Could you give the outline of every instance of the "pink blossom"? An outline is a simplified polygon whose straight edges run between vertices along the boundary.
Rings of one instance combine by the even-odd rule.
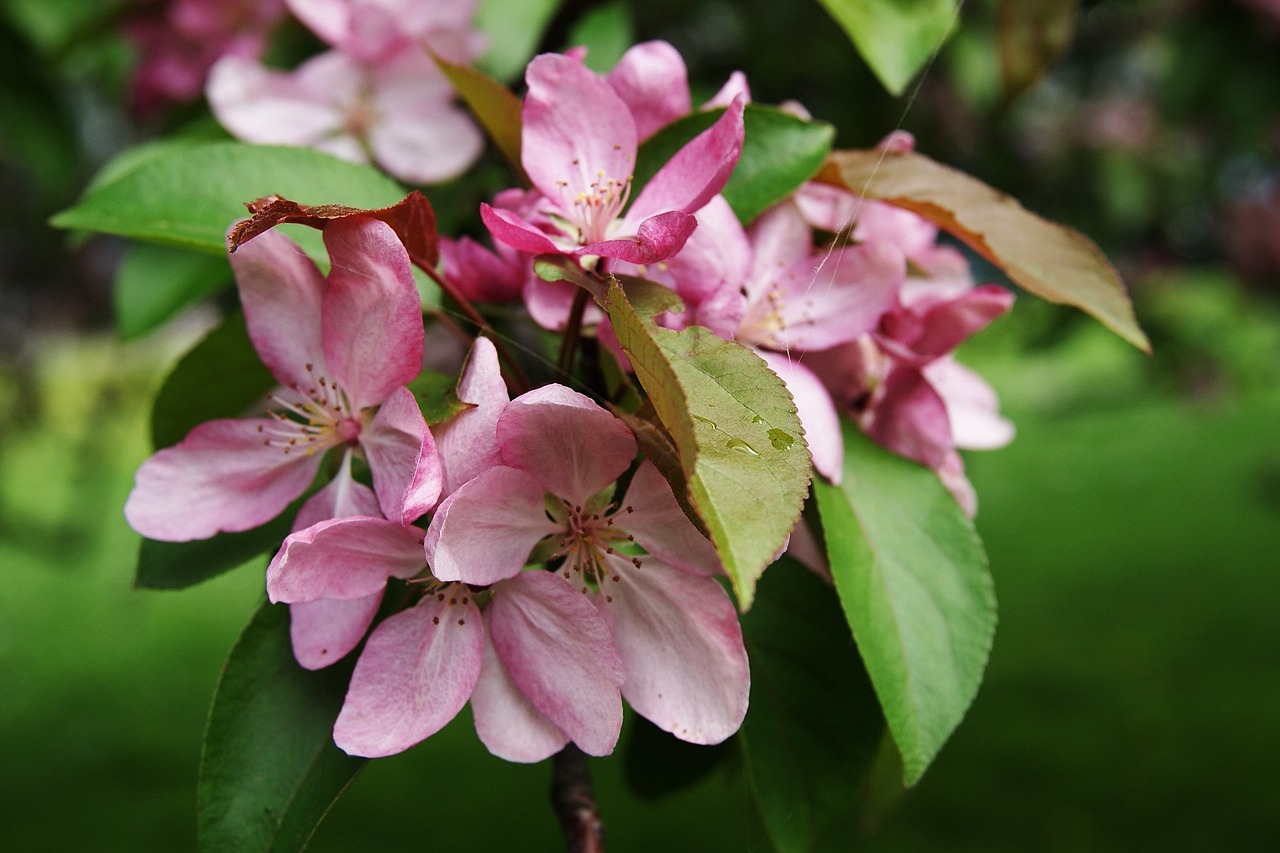
[[[354,162],[374,162],[393,175],[409,182],[432,183],[454,178],[472,165],[483,149],[483,137],[467,115],[453,104],[453,90],[430,58],[413,44],[373,65],[336,51],[315,56],[291,72],[274,71],[246,58],[226,57],[211,70],[207,99],[220,123],[238,138],[255,143],[313,147]]]
[[[535,189],[522,203],[505,202],[503,206],[481,205],[482,219],[497,240],[530,254],[553,253],[614,258],[637,263],[654,263],[677,253],[697,224],[694,214],[722,189],[739,158],[743,136],[742,103],[739,99],[709,128],[676,153],[651,180],[629,206],[639,136],[631,110],[606,81],[569,56],[543,55],[532,60],[526,74],[529,90],[523,105],[522,163]]]
[[[648,41],[633,46],[626,51],[605,79],[630,109],[635,120],[639,138],[642,142],[667,125],[690,114],[692,107],[686,66],[678,51],[665,41]],[[750,92],[744,75],[734,71],[723,87],[702,109],[728,108],[740,95],[744,103],[750,102]]]
[[[323,0],[287,0],[290,10],[320,38],[349,56],[362,61],[378,64],[410,45],[420,48],[425,44],[438,54],[457,62],[467,63],[480,53],[485,39],[474,30],[474,21],[478,0]]]
[[[622,422],[585,397],[562,386],[550,384],[509,402],[497,422],[496,432],[503,465],[485,471],[455,491],[438,508],[427,531],[426,551],[435,576],[482,586],[518,576],[533,551],[559,565],[558,574],[590,598],[607,623],[622,664],[622,694],[637,712],[685,741],[716,744],[737,730],[745,714],[750,679],[734,606],[713,576],[720,566],[713,548],[685,517],[665,480],[649,462],[639,466],[623,501],[611,501],[612,484],[633,464],[636,440]],[[511,679],[528,678],[505,661]],[[540,707],[539,711],[563,729],[562,721]]]
[[[358,448],[369,463],[382,512],[407,523],[433,506],[440,491],[440,470],[433,441],[411,392],[403,386],[420,371],[424,336],[420,303],[405,250],[387,224],[354,216],[328,225],[323,234],[333,267],[327,279],[291,240],[274,230],[259,236],[231,256],[251,342],[282,387],[268,398],[275,410],[266,416],[211,421],[196,427],[181,443],[158,452],[141,465],[124,513],[135,530],[154,539],[184,541],[253,528],[276,516],[312,484],[328,448]]]

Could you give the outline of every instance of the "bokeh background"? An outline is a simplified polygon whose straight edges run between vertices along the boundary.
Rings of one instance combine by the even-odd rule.
[[[1043,78],[1019,79],[1001,64],[1003,2],[967,0],[954,36],[903,98],[887,95],[816,2],[564,2],[542,40],[554,49],[586,31],[601,52],[642,38],[668,38],[687,58],[695,84],[709,94],[731,69],[747,70],[758,101],[798,100],[838,128],[838,146],[868,146],[899,125],[916,133],[920,151],[970,172],[1098,241],[1124,274],[1156,355],[1137,353],[1083,316],[1027,297],[960,355],[996,386],[1019,435],[1010,448],[967,458],[1000,602],[1000,622],[986,680],[968,716],[914,792],[851,850],[1275,849],[1280,840],[1280,7],[1276,0],[1106,0],[1085,2]],[[148,402],[171,363],[203,328],[200,307],[169,328],[124,340],[113,322],[112,283],[124,246],[114,239],[69,237],[44,226],[114,152],[163,133],[218,134],[199,100],[140,116],[128,108],[127,85],[135,55],[120,26],[146,4],[11,0],[0,3],[0,564],[0,845],[5,850],[194,850],[195,785],[201,733],[222,660],[262,595],[261,562],[182,593],[131,589],[137,541],[118,512],[147,447]],[[559,836],[545,798],[549,768],[505,765],[482,750],[465,714],[443,733],[404,755],[371,763],[317,833],[313,850],[556,849]],[[730,760],[690,789],[652,800],[633,793],[620,760],[593,763],[611,850],[765,850],[741,770]],[[315,49],[301,32],[287,28],[274,49],[283,58]]]

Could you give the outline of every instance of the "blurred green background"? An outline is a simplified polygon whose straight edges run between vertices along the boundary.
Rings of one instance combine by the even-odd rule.
[[[967,458],[1000,602],[1000,622],[986,680],[967,718],[914,792],[860,845],[872,850],[1274,849],[1280,841],[1280,163],[1280,12],[1269,2],[1083,2],[1070,47],[1045,78],[1019,95],[999,73],[1000,2],[966,2],[961,26],[916,90],[897,100],[880,90],[845,39],[812,3],[566,3],[548,38],[591,9],[616,8],[636,38],[667,37],[688,57],[696,85],[712,91],[732,67],[747,70],[759,100],[797,97],[839,129],[841,146],[870,145],[900,122],[917,133],[921,151],[966,169],[1099,241],[1124,272],[1157,353],[1148,359],[1080,316],[1027,298],[961,355],[996,387],[1019,436],[1010,448]],[[40,223],[69,202],[105,156],[142,137],[206,127],[199,104],[137,126],[119,108],[128,52],[99,26],[59,34],[39,10],[67,5],[4,2],[0,141],[0,411],[0,850],[183,850],[195,848],[194,792],[201,731],[222,660],[263,594],[260,562],[183,593],[131,590],[136,541],[118,512],[144,456],[149,398],[194,330],[188,326],[123,343],[110,332],[110,284],[120,245],[100,238],[72,246]],[[314,850],[554,849],[560,844],[546,797],[549,768],[506,765],[483,752],[465,717],[408,754],[371,763],[317,833]],[[616,760],[594,762],[610,850],[767,850],[753,819],[744,774],[731,762],[686,792],[652,801],[631,794]]]

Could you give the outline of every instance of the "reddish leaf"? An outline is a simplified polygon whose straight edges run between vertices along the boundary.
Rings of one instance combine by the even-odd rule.
[[[1086,311],[1128,342],[1149,353],[1151,345],[1134,317],[1133,308],[1118,272],[1091,240],[1073,229],[1050,222],[1022,207],[1016,200],[970,176],[912,152],[888,153],[873,150],[834,152],[816,179],[913,211],[959,239],[995,265],[1026,290],[1048,301],[1071,305]]]
[[[415,189],[401,201],[392,206],[376,209],[363,209],[334,204],[306,206],[279,196],[268,196],[245,204],[252,218],[238,222],[228,237],[230,251],[234,252],[239,246],[275,226],[288,223],[301,224],[322,230],[330,222],[353,216],[364,216],[381,220],[390,226],[407,249],[411,262],[424,269],[433,270],[439,258],[438,235],[434,210],[426,197]]]

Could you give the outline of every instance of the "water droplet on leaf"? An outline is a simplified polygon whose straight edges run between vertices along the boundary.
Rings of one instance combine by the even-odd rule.
[[[729,440],[726,445],[729,448],[743,452],[753,456],[759,456],[758,452],[745,441],[741,439],[734,438]]]

